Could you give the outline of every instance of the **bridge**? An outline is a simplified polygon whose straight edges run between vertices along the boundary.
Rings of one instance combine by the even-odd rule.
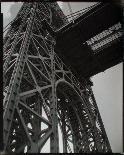
[[[60,149],[58,127],[59,125],[62,135],[63,153],[70,153],[111,152],[111,148],[105,130],[94,96],[91,86],[90,77],[111,67],[121,62],[122,60],[122,10],[120,6],[116,5],[99,3],[87,10],[71,21],[68,22],[67,18],[59,7],[56,2],[52,3],[35,3],[24,3],[16,17],[10,24],[9,29],[4,38],[4,55],[3,59],[4,63],[3,69],[4,81],[4,124],[3,133],[4,151],[8,153],[22,153],[26,152],[31,153],[35,153],[42,152],[42,150],[48,140],[50,141],[49,150],[50,148],[50,153],[58,153]]]
[[[86,13],[82,15],[81,15],[73,21],[68,24],[59,30],[57,37],[57,41],[56,48],[57,53],[75,70],[79,77],[84,76],[82,77],[88,78],[106,70],[107,69],[121,62],[122,62],[123,55],[122,36],[122,9],[118,6],[113,4],[113,5],[109,3],[103,3],[105,4],[100,3]]]

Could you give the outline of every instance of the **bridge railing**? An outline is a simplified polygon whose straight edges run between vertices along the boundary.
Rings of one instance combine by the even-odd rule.
[[[87,43],[91,48],[92,49],[94,54],[98,53],[98,52],[104,48],[108,47],[111,44],[115,42],[122,37],[123,33],[122,32],[122,26],[120,22],[116,24],[106,30],[105,30],[98,34],[86,41]]]

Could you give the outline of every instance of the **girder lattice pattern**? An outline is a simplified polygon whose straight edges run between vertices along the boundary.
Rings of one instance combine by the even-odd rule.
[[[54,51],[55,39],[51,37],[49,33],[42,25],[42,20],[45,19],[55,30],[67,21],[56,3],[35,3],[24,3],[15,20],[11,25],[9,30],[4,39],[4,58],[3,56],[4,64],[3,68],[4,82],[4,130],[3,128],[4,136],[4,150],[8,152],[14,152],[18,153],[23,152],[41,152],[47,141],[50,139],[50,152],[56,153],[59,152],[59,140],[58,125],[59,125],[62,133],[63,145],[63,152],[111,152],[111,150],[105,131],[92,91],[91,86],[84,81],[81,84],[78,80],[57,55]],[[57,14],[58,11],[61,15]]]

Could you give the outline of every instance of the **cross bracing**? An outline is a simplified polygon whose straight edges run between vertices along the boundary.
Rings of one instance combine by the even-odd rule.
[[[10,28],[4,39],[4,58],[3,56],[4,64],[3,68],[4,82],[4,126],[3,130],[4,138],[4,150],[7,152],[21,153],[26,151],[29,153],[34,153],[41,152],[47,141],[50,139],[50,153],[58,153],[61,146],[59,146],[59,141],[58,124],[60,127],[63,139],[63,153],[69,153],[73,152],[77,153],[86,152],[86,153],[93,152],[111,152],[110,146],[98,109],[91,87],[87,80],[83,79],[81,82],[55,52],[54,47],[56,43],[56,38],[53,38],[50,33],[42,24],[42,20],[46,20],[55,29],[59,27],[62,23],[67,22],[64,17],[61,11],[57,14],[60,10],[56,3],[49,4],[47,3],[39,3],[36,2],[32,3],[25,3],[18,14],[16,20],[12,23]],[[54,19],[55,14],[57,17]],[[57,20],[58,18],[58,23],[56,24]],[[61,19],[62,14],[63,18]]]

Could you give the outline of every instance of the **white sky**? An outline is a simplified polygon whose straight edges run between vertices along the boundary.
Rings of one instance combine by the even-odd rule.
[[[10,9],[13,4],[14,6],[14,2],[10,2],[6,3],[7,2],[2,2],[1,12],[5,13],[4,14],[4,18],[10,18],[11,16],[11,14]]]
[[[92,80],[94,83],[93,89],[97,104],[98,104],[99,110],[103,120],[104,124],[113,152],[122,152],[122,64],[119,64],[109,69],[103,73],[100,73],[93,77]],[[15,17],[21,5],[20,1],[18,4],[14,2],[2,2],[1,9],[1,10],[4,14],[4,27]],[[82,3],[77,2],[73,3],[71,2],[72,11],[74,12],[81,9],[93,4],[93,3],[82,2]],[[70,14],[67,3],[59,2],[59,4],[62,9],[66,15]],[[18,6],[18,7],[15,6],[19,5]],[[44,151],[46,149],[45,147]],[[14,11],[13,9],[14,7]]]

